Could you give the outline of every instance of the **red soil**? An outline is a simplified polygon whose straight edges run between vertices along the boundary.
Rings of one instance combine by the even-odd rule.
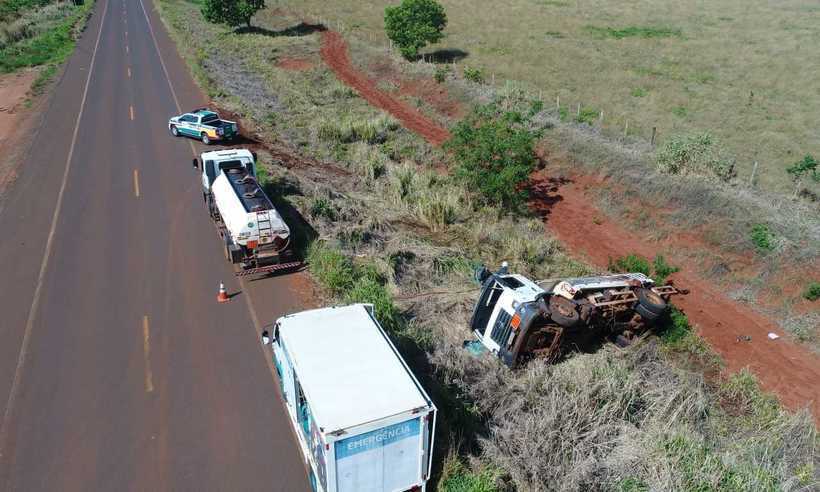
[[[437,125],[414,108],[377,89],[375,82],[351,64],[346,43],[340,34],[329,30],[322,33],[321,55],[323,59],[341,81],[354,89],[371,104],[391,114],[400,121],[404,127],[422,136],[434,145],[441,145],[451,136],[447,130]]]
[[[278,59],[276,66],[283,69],[297,71],[304,71],[312,69],[314,65],[310,61],[302,59],[286,57]]]
[[[809,408],[820,424],[820,357],[785,338],[771,340],[766,336],[771,332],[784,335],[777,325],[725,296],[710,282],[687,270],[672,276],[678,285],[691,290],[690,294],[676,298],[675,304],[685,312],[702,337],[723,357],[728,371],[735,372],[747,366],[755,373],[764,389],[776,393],[784,405],[792,409]],[[656,255],[659,246],[609,220],[591,204],[592,200],[585,196],[584,187],[570,180],[536,176],[533,183],[534,189],[533,209],[541,214],[545,222],[569,251],[586,258],[601,267],[607,267],[609,259],[634,253],[651,258]],[[414,109],[377,89],[374,82],[351,65],[344,39],[337,33],[327,30],[323,33],[321,54],[324,60],[334,71],[339,79],[355,89],[370,103],[391,113],[407,128],[419,134],[434,145],[441,145],[449,136],[447,130],[437,126]],[[737,341],[740,336],[751,336],[751,341]]]
[[[712,283],[690,272],[682,271],[672,276],[676,284],[691,291],[689,295],[676,297],[675,304],[685,312],[700,334],[722,357],[728,371],[735,372],[747,366],[755,373],[764,389],[777,393],[784,405],[792,409],[808,407],[820,424],[820,358],[804,347],[782,338],[772,341],[766,336],[771,332],[784,336],[783,331],[775,324],[723,295]],[[546,223],[568,250],[577,255],[585,255],[588,260],[601,267],[606,267],[610,259],[633,253],[652,258],[657,254],[657,246],[607,219],[591,204],[592,198],[585,196],[582,184],[568,180],[558,180],[542,177],[535,180],[533,208],[543,216]],[[751,336],[751,341],[738,341],[739,336]]]

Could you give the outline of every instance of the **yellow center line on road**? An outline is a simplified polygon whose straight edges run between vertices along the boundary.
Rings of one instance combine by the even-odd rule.
[[[130,105],[129,108],[130,120],[134,121],[134,110],[132,105]]]
[[[143,317],[143,341],[145,365],[145,391],[149,393],[153,392],[152,373],[150,363],[150,341],[149,320],[147,315]]]
[[[133,173],[134,177],[134,181],[135,195],[138,199],[140,197],[139,178],[138,169],[134,169]]]

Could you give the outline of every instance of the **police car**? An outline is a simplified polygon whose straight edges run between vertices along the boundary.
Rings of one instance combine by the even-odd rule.
[[[223,120],[219,118],[218,114],[205,108],[200,108],[184,114],[170,118],[168,125],[169,130],[173,136],[186,136],[195,138],[201,140],[206,146],[212,142],[217,141],[231,140],[239,135],[237,122]]]

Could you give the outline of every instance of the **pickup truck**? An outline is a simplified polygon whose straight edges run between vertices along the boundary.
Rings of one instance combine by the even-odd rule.
[[[238,127],[237,123],[220,119],[218,114],[205,108],[200,108],[184,114],[170,118],[168,125],[169,130],[174,137],[187,136],[196,138],[202,141],[203,144],[208,145],[212,142],[230,140],[238,136]]]

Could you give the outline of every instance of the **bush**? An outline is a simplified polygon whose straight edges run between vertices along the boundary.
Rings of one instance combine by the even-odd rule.
[[[465,79],[472,82],[479,83],[479,84],[484,82],[484,78],[483,71],[479,68],[474,68],[465,66],[463,70],[463,75]]]
[[[499,118],[495,111],[486,107],[479,107],[469,116],[457,124],[453,131],[453,136],[445,145],[446,149],[452,152],[457,163],[456,176],[465,182],[469,188],[479,192],[479,201],[486,204],[499,205],[506,208],[519,209],[528,195],[524,186],[535,166],[534,146],[537,134],[512,121],[510,117]]]
[[[441,65],[436,67],[434,75],[434,78],[437,83],[443,83],[451,71],[449,66],[445,65]]]
[[[820,282],[814,282],[810,283],[804,292],[803,295],[804,298],[810,301],[815,301],[820,299]]]
[[[496,484],[496,475],[488,470],[475,473],[466,468],[464,464],[456,456],[448,456],[444,464],[440,483],[438,489],[443,492],[495,492],[499,490]]]
[[[775,246],[775,236],[766,224],[757,224],[752,227],[750,234],[750,239],[757,249],[762,252],[768,252],[773,250]]]
[[[608,268],[610,271],[617,272],[642,273],[647,276],[651,276],[651,267],[648,260],[636,254],[631,254],[626,256],[618,258],[614,260],[610,259]]]
[[[657,255],[653,261],[654,279],[658,284],[664,284],[670,275],[679,271],[680,267],[670,266],[662,255]]]
[[[310,206],[310,210],[309,212],[312,218],[323,217],[333,221],[336,217],[336,211],[329,199],[322,197],[318,197],[313,200]]]
[[[728,181],[735,176],[734,162],[722,155],[718,149],[715,141],[711,135],[706,133],[696,135],[672,137],[658,152],[656,158],[657,167],[662,172],[669,174],[689,174],[714,177],[724,181]]]
[[[335,295],[339,295],[351,289],[355,281],[355,273],[352,262],[339,251],[331,248],[320,242],[314,242],[308,248],[306,257],[310,272]]]
[[[204,0],[201,9],[203,15],[206,20],[212,23],[221,24],[225,24],[231,27],[237,27],[241,25],[251,26],[251,19],[254,14],[265,7],[264,0]]]
[[[599,116],[599,110],[592,108],[585,107],[581,108],[576,117],[575,121],[578,123],[587,123],[585,124],[593,125],[595,121]]]
[[[399,311],[393,303],[392,297],[387,290],[383,282],[378,279],[373,275],[366,275],[362,273],[368,270],[360,270],[358,273],[359,277],[354,282],[350,290],[344,297],[345,303],[366,303],[373,304],[376,317],[384,328],[392,333],[396,333],[400,329]]]
[[[437,42],[443,38],[443,30],[447,24],[447,18],[443,7],[434,0],[403,0],[399,6],[385,7],[385,28],[387,36],[395,43],[404,57],[410,59],[418,56],[418,51],[428,44]]]

